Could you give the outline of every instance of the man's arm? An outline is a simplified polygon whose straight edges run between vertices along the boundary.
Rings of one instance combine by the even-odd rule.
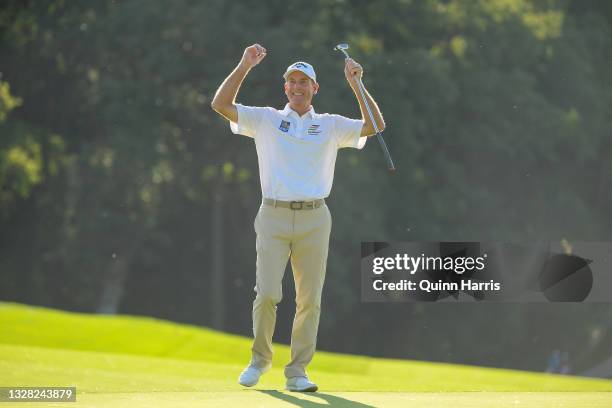
[[[358,87],[357,81],[360,80],[363,74],[363,69],[360,64],[359,64],[349,57],[345,63],[345,76],[358,101],[362,117],[364,124],[361,132],[361,136],[372,136],[376,134],[374,127]],[[385,128],[385,123],[380,110],[377,104],[363,85],[363,90],[371,110],[378,129],[381,133]]]
[[[255,44],[246,48],[243,54],[241,61],[219,87],[211,103],[212,109],[230,121],[236,123],[238,122],[238,116],[237,109],[235,105],[235,100],[241,85],[248,72],[261,61],[265,57],[267,52],[265,48],[258,44]]]

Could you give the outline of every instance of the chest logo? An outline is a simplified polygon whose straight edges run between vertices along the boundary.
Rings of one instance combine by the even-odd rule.
[[[321,133],[321,131],[319,128],[320,125],[316,124],[313,124],[308,128],[307,133],[309,135],[316,135]]]
[[[287,121],[282,120],[280,125],[279,128],[280,130],[284,132],[288,132],[289,128],[291,123]]]

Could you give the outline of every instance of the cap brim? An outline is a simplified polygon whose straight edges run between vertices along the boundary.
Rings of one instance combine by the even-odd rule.
[[[292,69],[294,70],[287,71],[283,76],[284,79],[286,80],[288,76],[289,75],[294,72],[301,72],[316,83],[317,82],[315,78],[313,78],[307,73],[300,69]]]

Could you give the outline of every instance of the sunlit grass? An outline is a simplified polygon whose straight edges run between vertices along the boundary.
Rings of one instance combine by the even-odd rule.
[[[309,370],[310,377],[320,385],[320,393],[313,396],[296,396],[280,392],[284,385],[283,366],[288,360],[288,346],[276,345],[275,368],[265,375],[253,390],[243,390],[236,382],[238,375],[249,359],[251,339],[196,327],[140,317],[86,315],[0,302],[0,386],[77,386],[78,401],[88,406],[188,406],[192,404],[208,406],[229,406],[250,404],[254,406],[336,405],[343,406],[440,406],[471,406],[483,404],[493,398],[503,406],[516,406],[516,401],[523,401],[528,406],[587,406],[583,405],[567,405],[568,401],[590,401],[591,406],[610,406],[612,386],[612,381],[456,365],[375,358],[318,352]]]

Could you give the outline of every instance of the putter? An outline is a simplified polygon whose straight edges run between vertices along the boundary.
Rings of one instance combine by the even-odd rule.
[[[387,164],[389,171],[394,172],[395,168],[394,164],[383,137],[375,121],[370,107],[364,92],[364,87],[360,78],[357,81],[358,88],[361,96],[364,102],[365,106],[375,130],[377,138],[385,156]],[[350,47],[347,43],[340,43],[334,47],[334,51],[335,50],[341,51],[347,58],[351,58],[350,57],[346,50]]]

